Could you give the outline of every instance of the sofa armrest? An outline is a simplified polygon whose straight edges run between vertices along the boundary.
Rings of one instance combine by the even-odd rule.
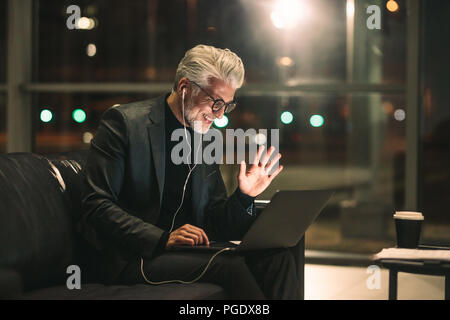
[[[5,299],[15,299],[20,297],[22,293],[23,289],[22,284],[22,279],[18,272],[12,269],[0,268],[0,300]]]
[[[297,268],[297,275],[299,283],[300,299],[304,300],[304,285],[305,281],[304,278],[305,256],[305,237],[303,236],[299,243],[293,247],[289,248],[294,258]],[[270,202],[270,200],[255,200],[255,207],[257,216]]]

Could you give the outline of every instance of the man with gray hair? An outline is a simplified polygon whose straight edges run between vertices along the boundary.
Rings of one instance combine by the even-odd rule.
[[[263,147],[259,149],[252,164],[248,168],[245,162],[240,163],[237,190],[228,198],[218,164],[195,164],[192,160],[197,150],[193,150],[195,133],[207,133],[214,120],[235,109],[234,92],[243,85],[244,67],[241,59],[230,50],[199,45],[186,52],[177,69],[172,91],[158,98],[109,108],[103,115],[96,134],[92,141],[85,169],[85,181],[82,194],[83,215],[80,224],[83,235],[97,250],[97,270],[104,282],[129,284],[140,283],[157,284],[175,282],[209,282],[221,285],[233,299],[295,299],[300,297],[294,259],[289,251],[284,249],[267,251],[262,254],[250,254],[245,257],[227,254],[218,255],[211,259],[211,253],[188,253],[169,250],[175,245],[209,245],[210,240],[240,240],[256,218],[253,208],[253,199],[266,189],[284,167],[280,166],[268,175],[281,156],[271,148],[263,156]],[[184,130],[190,152],[186,163],[175,164],[171,156],[171,151],[177,142],[171,140],[172,132],[178,129]]]

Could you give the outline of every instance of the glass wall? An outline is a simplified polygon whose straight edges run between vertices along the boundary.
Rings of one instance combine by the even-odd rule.
[[[6,115],[7,117],[6,110],[6,95],[0,92],[0,153],[2,153],[6,152],[6,141],[7,137],[6,130]]]
[[[40,1],[37,16],[39,23],[38,69],[35,76],[36,81],[115,81],[119,82],[136,81],[156,82],[173,80],[177,64],[187,49],[199,43],[229,48],[239,54],[245,62],[247,82],[276,82],[287,72],[292,83],[307,81],[334,81],[345,80],[345,0],[333,1],[322,0],[302,1],[311,8],[311,20],[302,20],[302,26],[287,32],[278,30],[273,24],[270,16],[274,1],[202,0],[179,1],[137,0],[126,2],[120,0],[98,1],[77,1],[86,25],[79,23],[83,29],[73,30],[68,29],[66,8],[73,2],[57,0]],[[279,60],[286,55],[290,60]]]
[[[448,22],[450,15],[450,2],[443,0],[429,2],[424,0],[424,44],[423,48],[424,86],[425,93],[423,97],[422,122],[423,129],[422,138],[423,160],[421,174],[421,186],[422,200],[420,205],[426,219],[424,224],[427,230],[425,241],[439,243],[450,243],[450,215],[446,208],[450,198],[450,109],[449,105],[450,97],[448,86],[448,76],[450,72],[450,48],[448,40],[450,36],[450,28]]]
[[[187,49],[199,43],[209,44],[229,48],[239,54],[246,64],[246,82],[275,82],[284,81],[291,85],[302,83],[346,81],[348,63],[355,64],[355,74],[365,74],[375,58],[378,62],[380,77],[369,81],[377,83],[404,83],[405,69],[405,1],[398,1],[401,9],[393,13],[383,10],[383,27],[380,32],[368,30],[365,26],[367,16],[366,9],[369,4],[378,3],[384,9],[383,1],[357,1],[355,13],[348,13],[346,0],[299,0],[297,23],[291,28],[281,28],[277,19],[277,0],[218,0],[214,1],[200,0],[180,1],[136,0],[129,2],[118,0],[77,1],[82,16],[77,29],[68,29],[72,20],[66,9],[73,3],[67,0],[40,0],[36,15],[39,20],[37,67],[35,77],[36,81],[115,81],[119,82],[136,81],[172,81],[176,65]],[[348,41],[355,47],[355,61],[347,62]],[[346,27],[347,19],[355,19],[355,28],[350,34]]]
[[[270,0],[177,0],[173,1],[151,0],[85,0],[77,1],[82,17],[73,30],[72,13],[66,11],[73,2],[66,0],[36,1],[34,16],[36,29],[33,80],[36,84],[49,83],[65,86],[43,92],[34,89],[33,102],[35,152],[43,154],[88,148],[90,139],[95,133],[101,114],[110,106],[144,99],[161,94],[170,89],[177,65],[187,49],[201,43],[234,50],[242,59],[246,68],[246,84],[237,93],[239,106],[230,116],[229,128],[279,129],[282,160],[285,170],[259,198],[269,199],[277,189],[334,188],[337,192],[331,204],[307,233],[307,248],[344,251],[374,252],[393,244],[394,234],[390,217],[394,210],[404,207],[405,118],[407,110],[404,96],[406,53],[406,3],[398,0],[399,10],[389,12],[382,0],[301,0],[292,2],[298,7],[287,11],[282,8],[282,1]],[[374,4],[381,8],[381,30],[369,30],[366,25],[368,6]],[[222,172],[228,191],[232,192],[236,186],[237,165],[222,165]],[[100,89],[109,84],[125,84],[130,89],[110,90],[106,93],[96,93],[79,86],[82,82]],[[282,112],[288,112],[291,122],[282,120]],[[146,85],[153,90],[146,93]]]
[[[6,107],[6,62],[7,44],[7,14],[6,10],[7,6],[7,0],[0,0],[0,65],[0,153],[6,152],[6,124],[7,120]]]
[[[93,94],[48,93],[35,95],[33,114],[35,133],[35,152],[41,154],[48,154],[53,153],[88,149],[92,138],[96,131],[102,114],[107,108],[117,104],[123,104],[128,102],[144,100],[150,98],[150,95],[130,94],[115,95],[107,94]]]
[[[238,109],[230,115],[230,128],[256,129],[275,128],[280,129],[280,149],[284,171],[259,198],[269,200],[276,190],[289,189],[331,189],[336,190],[334,197],[316,223],[307,232],[307,248],[346,251],[371,252],[390,245],[395,241],[395,235],[392,222],[392,212],[404,206],[404,176],[402,176],[406,143],[405,140],[404,95],[358,94],[307,94],[300,96],[285,98],[242,98]],[[225,164],[222,169],[228,189],[232,192],[237,186],[238,167]],[[292,115],[289,119],[282,117],[288,112]]]
[[[0,0],[0,48],[2,48],[0,51],[0,84],[4,84],[6,81],[6,64],[7,44],[6,46],[7,40],[7,0]]]

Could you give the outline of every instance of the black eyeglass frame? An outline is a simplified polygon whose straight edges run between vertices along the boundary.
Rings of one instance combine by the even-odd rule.
[[[187,80],[194,84],[198,87],[213,101],[213,106],[212,104],[211,108],[214,113],[219,112],[221,109],[225,107],[225,109],[224,113],[228,114],[229,113],[235,109],[237,105],[237,103],[235,99],[233,99],[233,101],[226,103],[223,99],[219,98],[220,99],[215,99],[204,89],[198,84],[197,83],[189,79]],[[217,107],[217,103],[222,103],[222,106]]]

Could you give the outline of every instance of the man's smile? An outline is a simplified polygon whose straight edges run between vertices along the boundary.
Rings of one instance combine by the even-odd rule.
[[[202,114],[202,115],[204,119],[207,124],[211,124],[214,120],[214,118],[212,118],[206,115],[207,114]]]

